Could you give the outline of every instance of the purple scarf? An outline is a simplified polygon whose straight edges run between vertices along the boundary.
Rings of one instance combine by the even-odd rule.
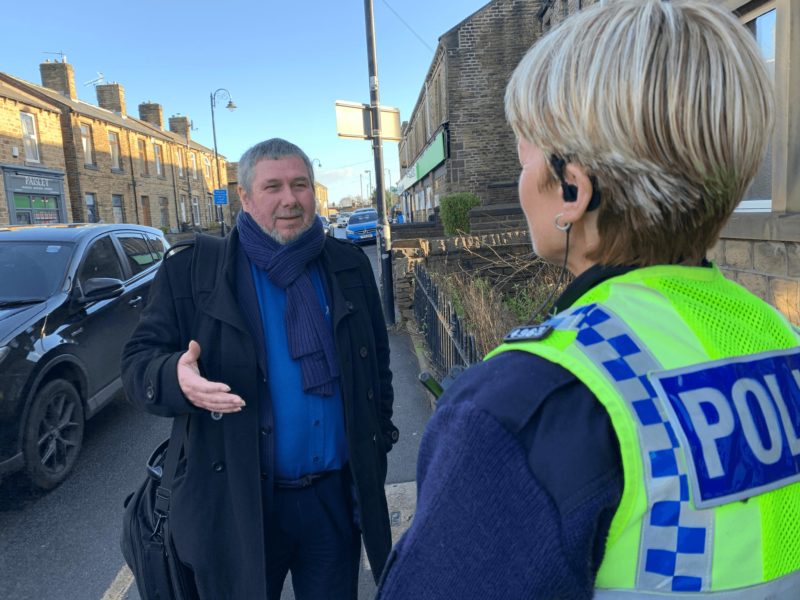
[[[264,270],[271,282],[286,291],[286,304],[285,319],[288,346],[291,358],[300,362],[304,392],[324,396],[333,396],[334,384],[339,372],[331,326],[326,321],[309,273],[308,265],[320,255],[325,242],[325,234],[320,220],[316,218],[309,229],[287,244],[281,244],[266,234],[249,214],[241,211],[237,220],[237,227],[243,248],[249,259],[260,269]]]

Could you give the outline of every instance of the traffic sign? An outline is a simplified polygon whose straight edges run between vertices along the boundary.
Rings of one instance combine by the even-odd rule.
[[[216,189],[213,191],[214,205],[228,205],[228,197],[226,189]]]

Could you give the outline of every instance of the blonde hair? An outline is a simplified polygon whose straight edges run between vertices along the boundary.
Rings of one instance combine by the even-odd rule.
[[[525,55],[510,79],[505,96],[506,116],[516,135],[539,147],[546,155],[557,154],[584,167],[597,178],[602,197],[597,220],[601,243],[590,257],[602,263],[640,265],[699,260],[716,240],[723,225],[745,193],[763,160],[772,128],[772,83],[753,36],[724,7],[695,0],[621,0],[593,5],[570,17],[542,38]]]

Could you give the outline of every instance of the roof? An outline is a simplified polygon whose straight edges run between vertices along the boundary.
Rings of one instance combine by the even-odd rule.
[[[60,112],[59,107],[45,102],[30,94],[1,80],[0,81],[0,97],[9,98],[22,103],[42,109],[48,110],[54,112]]]
[[[54,90],[26,81],[5,73],[0,73],[0,77],[6,78],[8,88],[8,83],[31,89],[43,95],[56,104],[63,106],[80,115],[95,119],[104,121],[122,128],[129,129],[140,134],[172,142],[178,145],[186,146],[186,137],[160,128],[152,124],[128,115],[123,116],[114,112],[78,99],[72,99]],[[200,151],[213,154],[213,150],[190,140],[189,144],[190,148]],[[224,159],[224,155],[218,155]]]
[[[134,230],[146,232],[162,236],[162,232],[156,228],[133,224],[98,224],[68,223],[66,224],[34,225],[15,225],[0,227],[0,242],[9,241],[45,241],[62,242],[77,241],[84,237],[108,231],[126,231]]]

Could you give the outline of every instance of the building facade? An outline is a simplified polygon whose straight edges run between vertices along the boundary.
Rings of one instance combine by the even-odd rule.
[[[490,224],[508,214],[516,216],[511,226],[518,226],[522,216],[516,200],[516,183],[519,169],[513,133],[505,121],[502,91],[511,73],[525,52],[539,36],[540,28],[538,18],[543,3],[529,0],[493,0],[441,36],[417,102],[408,121],[403,124],[399,151],[402,176],[397,186],[403,212],[414,221],[424,221],[436,210],[442,195],[458,192],[472,192],[481,199],[481,207],[476,213],[484,214]]]
[[[179,116],[171,118],[169,131],[165,129],[161,104],[150,102],[140,103],[137,118],[128,114],[124,89],[119,83],[96,85],[97,106],[77,99],[73,68],[69,63],[48,61],[40,65],[42,85],[34,84],[0,72],[0,82],[8,89],[14,90],[52,108],[59,121],[61,162],[63,170],[65,207],[57,222],[131,222],[159,227],[167,231],[177,231],[188,226],[209,227],[220,219],[217,209],[213,204],[213,189],[227,186],[227,181],[218,182],[214,152],[190,140],[190,119]],[[17,212],[0,213],[0,224],[18,224],[27,222],[25,214]],[[219,157],[221,174],[226,173],[224,157]],[[51,124],[52,118],[37,117],[38,121]],[[33,222],[42,222],[43,218],[34,218]]]
[[[67,179],[59,108],[0,80],[0,225],[11,223],[36,223],[69,222],[73,219],[69,205],[69,191]]]

